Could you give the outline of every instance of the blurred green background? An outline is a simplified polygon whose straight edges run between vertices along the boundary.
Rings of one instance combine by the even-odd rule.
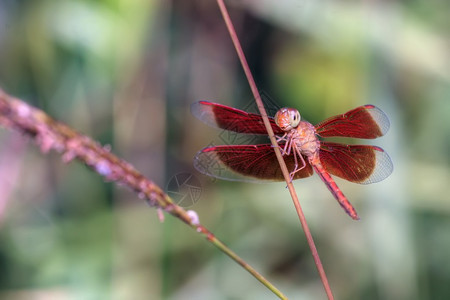
[[[368,102],[377,105],[390,117],[391,129],[385,137],[372,142],[388,151],[394,164],[394,173],[382,182],[365,187],[337,179],[337,183],[358,210],[362,221],[354,222],[345,214],[316,175],[295,184],[336,299],[450,299],[450,22],[448,1],[352,1],[259,0],[250,1],[229,1],[230,13],[259,88],[278,105],[297,107],[306,120],[315,123]],[[10,94],[22,98],[83,133],[111,146],[114,151],[163,188],[177,173],[190,172],[202,183],[201,199],[189,208],[198,212],[201,222],[292,299],[325,299],[325,295],[284,182],[260,185],[212,180],[192,170],[192,160],[198,149],[221,140],[221,133],[190,116],[189,105],[197,100],[208,100],[242,108],[252,107],[252,96],[215,1],[36,0],[32,1],[0,0],[0,86]],[[64,164],[56,153],[44,155],[23,135],[1,129],[0,138],[0,299],[275,299],[273,295],[245,271],[184,224],[168,215],[161,224],[155,210],[126,189],[107,182],[78,162]]]

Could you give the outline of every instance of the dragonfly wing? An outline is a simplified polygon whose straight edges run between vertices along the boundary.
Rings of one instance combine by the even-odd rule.
[[[194,160],[194,166],[199,172],[216,178],[228,180],[256,182],[261,181],[283,181],[284,178],[273,148],[271,144],[262,144],[258,145],[244,145],[214,146],[205,148],[198,152]],[[306,165],[303,169],[295,173],[294,179],[308,177],[313,174],[313,170],[306,157],[304,157]],[[295,169],[294,155],[284,156],[287,167],[290,172]]]
[[[330,137],[334,136],[339,137],[348,137],[368,139],[373,139],[384,135],[388,130],[390,125],[389,120],[385,113],[375,106],[373,105],[365,105],[356,108],[344,114],[328,118],[315,126],[317,134],[323,137]]]
[[[328,142],[322,142],[320,148],[319,154],[320,160],[326,171],[333,175],[340,177],[349,181],[361,184],[368,184],[378,182],[388,177],[393,172],[393,165],[391,160],[387,153],[381,148],[369,145],[346,145]]]
[[[267,134],[261,115],[250,113],[227,106],[206,101],[199,101],[191,105],[191,113],[200,120],[210,126],[239,133],[258,134]],[[269,117],[272,128],[275,134],[285,134],[276,124],[273,118]]]

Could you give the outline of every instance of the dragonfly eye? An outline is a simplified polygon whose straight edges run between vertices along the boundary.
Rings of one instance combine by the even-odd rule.
[[[276,114],[274,118],[276,123],[282,130],[287,131],[291,130],[298,126],[300,122],[301,118],[300,114],[297,109],[289,108],[281,108]]]
[[[297,127],[300,122],[301,118],[300,114],[298,110],[294,109],[290,108],[292,109],[289,109],[290,117],[290,121],[291,125],[293,128]]]

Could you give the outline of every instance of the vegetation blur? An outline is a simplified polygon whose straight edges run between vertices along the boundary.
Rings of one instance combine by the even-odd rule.
[[[368,143],[383,147],[394,162],[394,174],[380,183],[364,186],[337,179],[337,183],[359,212],[362,221],[353,221],[342,210],[317,175],[294,183],[336,299],[450,299],[450,29],[449,1],[362,1],[251,0],[226,2],[259,89],[274,105],[295,107],[311,124],[367,103],[375,104],[389,116],[392,125],[386,136]],[[0,85],[5,91],[40,108],[53,117],[106,145],[163,188],[192,197],[185,187],[168,183],[178,174],[191,173],[201,184],[201,198],[185,205],[197,212],[202,223],[292,299],[325,299],[325,295],[285,183],[254,184],[214,180],[195,172],[191,163],[196,152],[207,145],[224,143],[223,132],[205,125],[190,115],[189,107],[194,101],[207,100],[243,109],[254,106],[250,90],[215,1],[82,0],[38,1],[0,0]],[[57,153],[43,154],[25,136],[1,129],[0,140],[0,299],[275,299],[270,291],[189,227],[169,215],[161,224],[156,211],[131,191],[104,180],[77,161],[65,165]]]

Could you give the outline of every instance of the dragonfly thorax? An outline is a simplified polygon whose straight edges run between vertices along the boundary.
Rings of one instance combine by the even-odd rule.
[[[291,131],[292,133],[291,137],[293,140],[293,146],[297,147],[301,153],[309,157],[310,157],[317,153],[320,147],[320,142],[316,134],[315,127],[310,123],[305,121],[301,121],[298,125],[296,129]]]

